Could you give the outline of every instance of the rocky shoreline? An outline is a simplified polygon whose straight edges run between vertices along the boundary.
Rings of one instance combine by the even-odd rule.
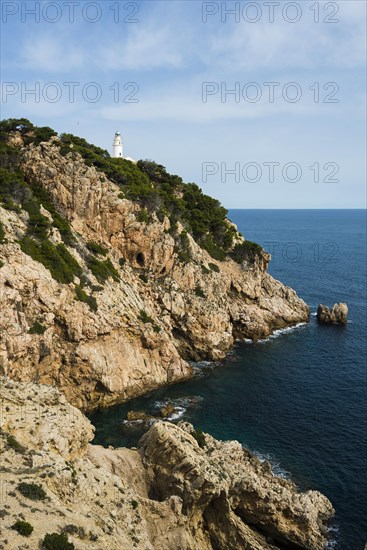
[[[139,201],[130,200],[118,185],[56,137],[41,143],[31,143],[36,129],[27,134],[17,130],[7,137],[4,181],[0,204],[0,373],[2,493],[0,548],[39,548],[49,536],[67,548],[105,550],[231,550],[324,549],[327,542],[327,526],[335,511],[326,497],[316,491],[299,492],[293,482],[274,476],[269,463],[260,461],[235,441],[221,442],[183,422],[168,422],[180,412],[170,405],[162,407],[160,420],[131,413],[130,422],[146,422],[148,429],[135,449],[92,446],[94,428],[82,412],[129,400],[147,392],[192,377],[190,361],[223,359],[237,339],[260,340],[281,329],[309,321],[309,308],[292,289],[273,279],[266,271],[271,256],[254,243],[248,243],[249,253],[239,263],[226,254],[218,261],[178,222],[143,209]],[[221,224],[233,234],[233,247],[247,242],[227,219]]]
[[[22,190],[23,195],[36,189],[41,198],[39,214],[33,220],[28,212],[18,207],[5,208],[0,202],[0,222],[4,234],[0,247],[0,284],[1,300],[0,323],[0,372],[16,380],[25,380],[57,385],[72,404],[86,411],[128,400],[165,385],[188,379],[191,375],[189,360],[214,360],[224,358],[238,338],[249,338],[255,340],[268,337],[275,330],[308,321],[309,308],[292,289],[273,279],[267,272],[270,255],[261,250],[240,264],[228,258],[223,261],[214,260],[178,223],[176,233],[172,232],[170,220],[166,217],[161,220],[153,213],[149,222],[141,221],[141,208],[137,203],[124,198],[119,187],[93,166],[88,166],[79,153],[61,154],[57,137],[46,143],[25,145],[23,137],[16,131],[9,138],[18,155],[19,168],[29,186]],[[33,253],[27,252],[33,242],[26,236],[38,221],[50,226],[46,231],[48,249],[62,252],[76,273],[69,283],[60,282],[38,258],[37,247]],[[64,243],[60,232],[66,227],[73,246]],[[182,259],[182,234],[185,234],[185,253],[191,260]],[[106,270],[108,275],[102,280],[96,268]],[[91,262],[90,248],[97,251]],[[237,242],[244,239],[237,233]]]
[[[260,461],[235,441],[220,442],[209,435],[198,432],[189,424],[182,422],[177,425],[164,421],[155,422],[141,440],[137,449],[108,449],[91,444],[94,429],[85,416],[68,402],[58,389],[49,386],[16,382],[3,377],[0,381],[1,427],[2,495],[0,548],[38,548],[46,535],[64,534],[74,549],[145,550],[235,550],[239,549],[264,550],[290,549],[323,550],[327,542],[327,527],[334,512],[329,500],[317,491],[299,492],[291,481],[274,476],[268,463]],[[13,528],[16,522],[24,522],[34,528],[28,537]]]

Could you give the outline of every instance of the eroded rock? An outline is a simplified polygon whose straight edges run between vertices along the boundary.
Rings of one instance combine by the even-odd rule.
[[[335,303],[331,311],[328,307],[321,304],[318,306],[317,315],[318,322],[321,324],[347,324],[348,309],[347,304],[343,303]]]

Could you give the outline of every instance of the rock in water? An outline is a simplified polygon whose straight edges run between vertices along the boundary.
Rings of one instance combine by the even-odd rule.
[[[347,304],[343,303],[334,304],[334,305],[331,311],[328,307],[322,304],[318,305],[317,318],[320,324],[346,324],[347,320],[348,310]]]

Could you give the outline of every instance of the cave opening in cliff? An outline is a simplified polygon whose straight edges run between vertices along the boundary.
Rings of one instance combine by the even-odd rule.
[[[138,264],[142,267],[144,267],[145,263],[144,255],[140,252],[136,255],[136,260]]]

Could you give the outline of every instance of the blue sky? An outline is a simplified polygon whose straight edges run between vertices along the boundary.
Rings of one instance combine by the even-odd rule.
[[[185,181],[195,181],[209,194],[218,198],[227,208],[356,208],[366,207],[365,106],[365,29],[366,5],[364,1],[314,2],[249,2],[201,2],[197,1],[93,2],[44,2],[2,2],[2,118],[25,117],[38,125],[49,125],[59,132],[71,132],[111,151],[113,133],[118,129],[123,134],[125,154],[134,158],[150,158],[166,166],[169,171],[181,175]],[[25,93],[32,89],[37,90],[35,95]]]

